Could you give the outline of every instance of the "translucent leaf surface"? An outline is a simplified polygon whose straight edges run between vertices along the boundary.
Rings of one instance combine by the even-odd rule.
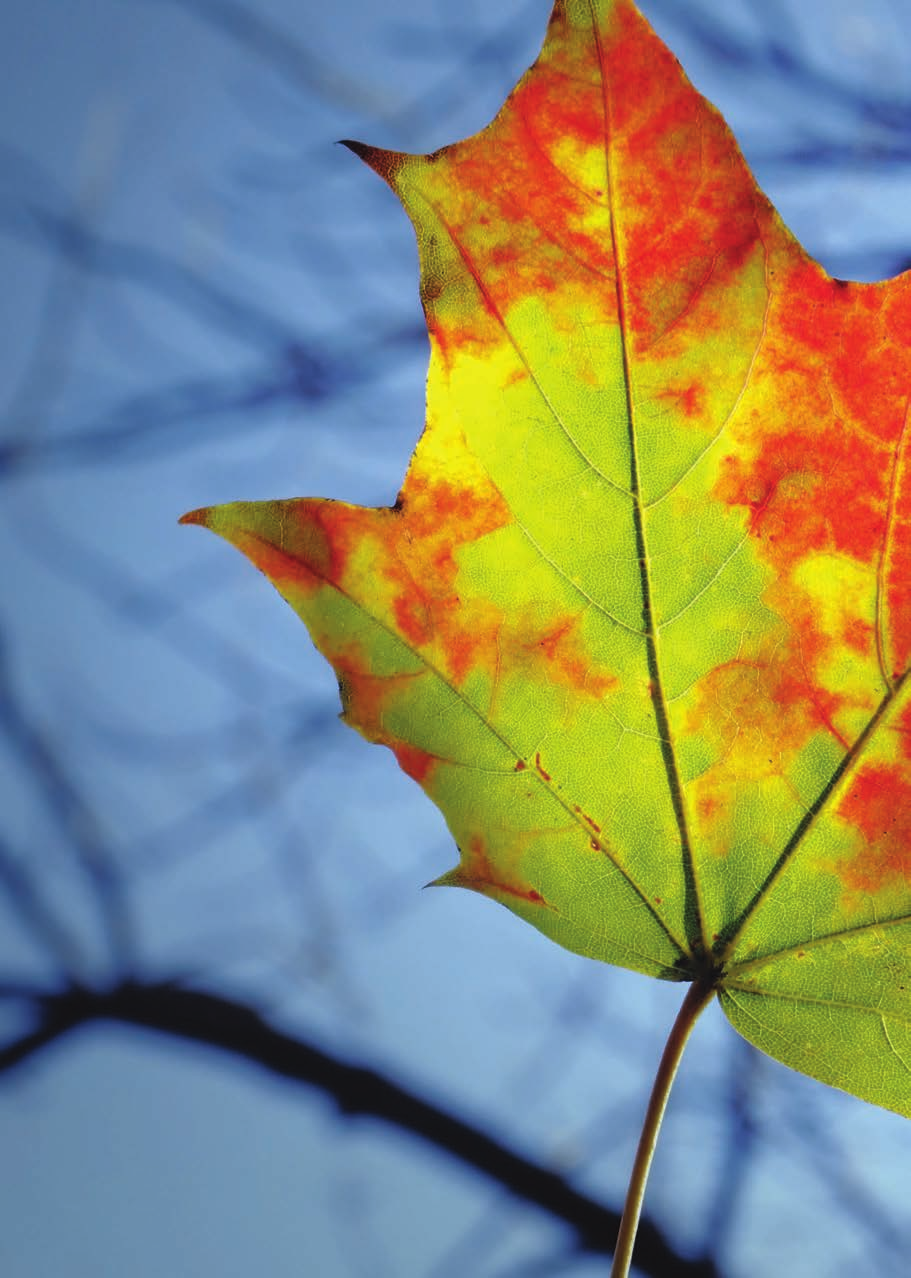
[[[911,277],[873,285],[834,281],[803,252],[757,187],[720,115],[695,91],[630,0],[558,1],[542,53],[487,130],[427,157],[352,146],[397,192],[416,229],[431,350],[426,424],[395,507],[377,510],[312,499],[223,506],[191,515],[241,548],[297,610],[339,677],[345,719],[370,740],[385,744],[443,811],[461,854],[442,881],[488,894],[573,951],[660,977],[689,980],[714,971],[723,1008],[740,1033],[788,1065],[898,1111],[911,1114],[911,449]]]

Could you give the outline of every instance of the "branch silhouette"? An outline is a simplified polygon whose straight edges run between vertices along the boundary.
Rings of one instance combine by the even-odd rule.
[[[572,1229],[579,1252],[610,1254],[620,1221],[619,1213],[574,1188],[566,1178],[514,1150],[473,1123],[424,1098],[372,1068],[352,1063],[274,1026],[258,1010],[222,995],[164,982],[145,984],[127,981],[105,992],[72,985],[61,992],[36,994],[32,1002],[39,1021],[29,1032],[0,1051],[0,1073],[16,1067],[78,1028],[104,1020],[157,1031],[170,1037],[212,1047],[261,1067],[273,1075],[314,1088],[333,1101],[343,1115],[375,1117],[444,1151],[518,1198],[545,1211]],[[640,1229],[636,1255],[638,1269],[657,1278],[721,1278],[721,1272],[711,1257],[689,1259],[676,1250],[655,1223],[646,1220]]]

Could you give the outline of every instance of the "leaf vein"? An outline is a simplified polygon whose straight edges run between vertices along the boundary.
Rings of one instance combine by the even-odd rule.
[[[730,564],[742,549],[748,539],[745,533],[721,563],[707,582],[675,613],[658,623],[656,629],[660,630],[671,625],[685,615],[698,601],[705,594],[714,586]]]
[[[517,762],[525,762],[522,755],[510,741],[490,720],[426,655],[415,648],[387,622],[373,612],[361,601],[322,574],[316,574],[328,585],[344,597],[376,625],[396,640],[423,663],[427,670],[443,683],[452,693],[503,746]],[[623,864],[619,862],[609,846],[602,842],[601,851],[638,897],[681,955],[687,954],[687,947],[674,934],[668,924],[656,910],[648,895]],[[520,775],[527,778],[533,778],[566,813],[572,825],[583,832],[587,844],[591,837],[591,831],[583,815],[576,811],[570,800],[565,798],[534,769],[529,768]],[[663,961],[658,965],[665,966]]]
[[[723,934],[723,949],[719,957],[723,963],[742,936],[750,920],[770,897],[772,887],[788,865],[819,817],[827,808],[831,798],[857,763],[875,730],[895,701],[908,677],[907,672],[895,683],[893,691],[887,692],[874,713],[851,747],[845,754],[813,804],[807,809],[778,858],[739,916]]]
[[[622,368],[626,400],[630,451],[632,514],[640,576],[640,584],[648,670],[653,692],[652,700],[671,803],[679,833],[687,896],[684,913],[694,914],[698,938],[695,942],[705,954],[710,950],[703,906],[701,901],[686,813],[684,795],[677,764],[659,661],[641,491],[625,296],[622,281],[624,272],[614,204],[615,179],[612,170],[610,81],[606,71],[605,55],[596,14],[589,0],[591,26],[600,70],[604,139],[605,187],[608,204],[610,231],[616,268],[615,275],[617,311],[621,337]]]
[[[871,1006],[841,998],[827,998],[788,992],[765,990],[759,991],[735,984],[721,986],[721,993],[730,997],[737,1007],[767,1031],[770,1028],[733,998],[731,991],[735,989],[741,993],[764,999],[775,999],[779,1001],[800,1003],[814,1006],[858,1012],[882,1018],[884,1014]],[[889,1020],[911,1027],[911,1013],[889,1012]]]
[[[894,673],[890,671],[890,664],[887,660],[885,628],[885,615],[888,604],[888,567],[893,551],[893,541],[897,517],[898,494],[903,477],[905,456],[909,434],[909,421],[911,417],[911,396],[906,403],[904,422],[895,451],[890,479],[887,514],[877,572],[875,636],[878,663],[886,688],[894,692]]]
[[[747,971],[752,971],[785,958],[830,944],[840,943],[847,944],[856,936],[865,936],[894,927],[911,925],[911,915],[904,915],[893,919],[880,919],[864,924],[819,936],[810,938],[764,955],[733,964],[729,970],[729,974],[737,976]]]
[[[601,480],[624,497],[631,497],[630,492],[603,472],[581,446],[562,418],[539,379],[523,349],[512,331],[483,278],[471,255],[461,241],[455,230],[446,220],[436,206],[424,197],[426,203],[445,230],[464,263],[480,294],[485,306],[500,326],[519,361],[525,369],[553,420],[576,453]]]

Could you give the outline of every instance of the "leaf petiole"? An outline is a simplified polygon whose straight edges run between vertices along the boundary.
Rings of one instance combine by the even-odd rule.
[[[652,1088],[632,1169],[611,1270],[610,1278],[628,1278],[648,1176],[667,1102],[686,1044],[698,1017],[715,995],[715,978],[703,978],[692,983],[677,1015],[665,1045]]]

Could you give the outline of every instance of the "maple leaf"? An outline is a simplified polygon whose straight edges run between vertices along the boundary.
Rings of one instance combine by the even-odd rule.
[[[807,256],[758,189],[722,117],[697,93],[630,0],[557,0],[542,53],[488,129],[427,157],[349,144],[398,194],[416,229],[431,350],[426,425],[394,508],[368,509],[320,499],[232,504],[187,515],[232,541],[267,575],[304,620],[339,679],[345,721],[387,747],[442,810],[461,852],[458,866],[439,880],[492,896],[571,950],[662,978],[711,982],[730,1021],[746,1038],[787,1065],[907,1115],[911,1107],[911,275],[878,285],[835,281]]]

